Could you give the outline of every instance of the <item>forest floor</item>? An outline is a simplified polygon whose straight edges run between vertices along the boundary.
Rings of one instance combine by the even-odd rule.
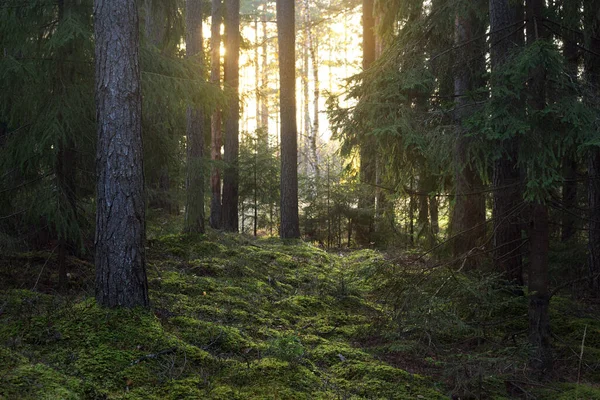
[[[600,399],[600,319],[596,305],[557,296],[552,301],[552,324],[554,336],[555,373],[536,377],[527,367],[526,298],[509,293],[490,275],[465,276],[448,269],[428,269],[425,261],[408,253],[391,257],[373,250],[332,253],[304,243],[213,233],[199,236],[169,235],[155,236],[148,244],[148,275],[152,310],[108,310],[97,307],[93,297],[94,265],[78,259],[70,259],[70,287],[67,294],[54,292],[56,257],[50,251],[0,256],[0,399],[465,399]]]

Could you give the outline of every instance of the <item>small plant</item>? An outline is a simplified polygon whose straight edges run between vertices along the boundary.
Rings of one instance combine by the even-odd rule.
[[[295,335],[286,335],[281,337],[271,340],[269,344],[268,353],[274,357],[294,364],[299,362],[305,356],[305,349],[299,338]]]

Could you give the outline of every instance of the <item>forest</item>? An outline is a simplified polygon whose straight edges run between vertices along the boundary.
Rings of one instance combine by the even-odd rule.
[[[59,399],[455,399],[600,399],[600,0],[0,0],[0,400]]]

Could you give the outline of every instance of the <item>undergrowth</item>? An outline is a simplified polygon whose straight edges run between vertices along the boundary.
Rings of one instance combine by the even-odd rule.
[[[594,314],[565,298],[552,299],[552,318],[558,369],[563,374],[561,383],[532,383],[527,375],[526,298],[515,295],[493,275],[466,275],[446,269],[431,269],[424,263],[408,261],[390,262],[380,252],[366,250],[334,255],[307,244],[224,234],[190,235],[164,234],[163,228],[155,229],[148,244],[148,275],[152,310],[108,310],[97,307],[93,298],[93,264],[79,260],[70,260],[70,293],[58,295],[50,289],[56,279],[53,253],[17,254],[4,257],[0,263],[0,399],[386,399],[501,398],[597,399],[600,392],[591,382],[598,382],[600,351],[600,323]],[[579,371],[579,347],[584,329],[588,333]]]

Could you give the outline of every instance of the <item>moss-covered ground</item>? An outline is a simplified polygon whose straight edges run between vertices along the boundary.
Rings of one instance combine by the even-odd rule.
[[[400,278],[392,281],[398,267],[373,250],[342,254],[329,253],[308,244],[213,233],[199,236],[163,235],[148,241],[148,275],[152,308],[148,310],[108,310],[97,307],[93,297],[93,264],[70,259],[70,292],[59,294],[53,291],[55,256],[48,252],[5,256],[0,263],[0,399],[421,399],[498,398],[600,399],[598,364],[600,360],[600,322],[597,315],[564,298],[552,302],[557,355],[563,378],[535,384],[526,373],[524,337],[526,305],[524,300],[506,301],[486,315],[471,315],[460,310],[460,301],[470,301],[467,295],[455,302],[411,308],[399,313],[395,289],[410,286]],[[453,289],[457,281],[483,291],[466,278],[443,276],[429,286]],[[499,310],[507,320],[502,333],[493,327]],[[483,325],[474,330],[457,322],[476,318]],[[580,363],[580,346],[584,329],[587,344]],[[441,298],[442,290],[437,288],[429,298]],[[407,296],[415,301],[427,291]]]

